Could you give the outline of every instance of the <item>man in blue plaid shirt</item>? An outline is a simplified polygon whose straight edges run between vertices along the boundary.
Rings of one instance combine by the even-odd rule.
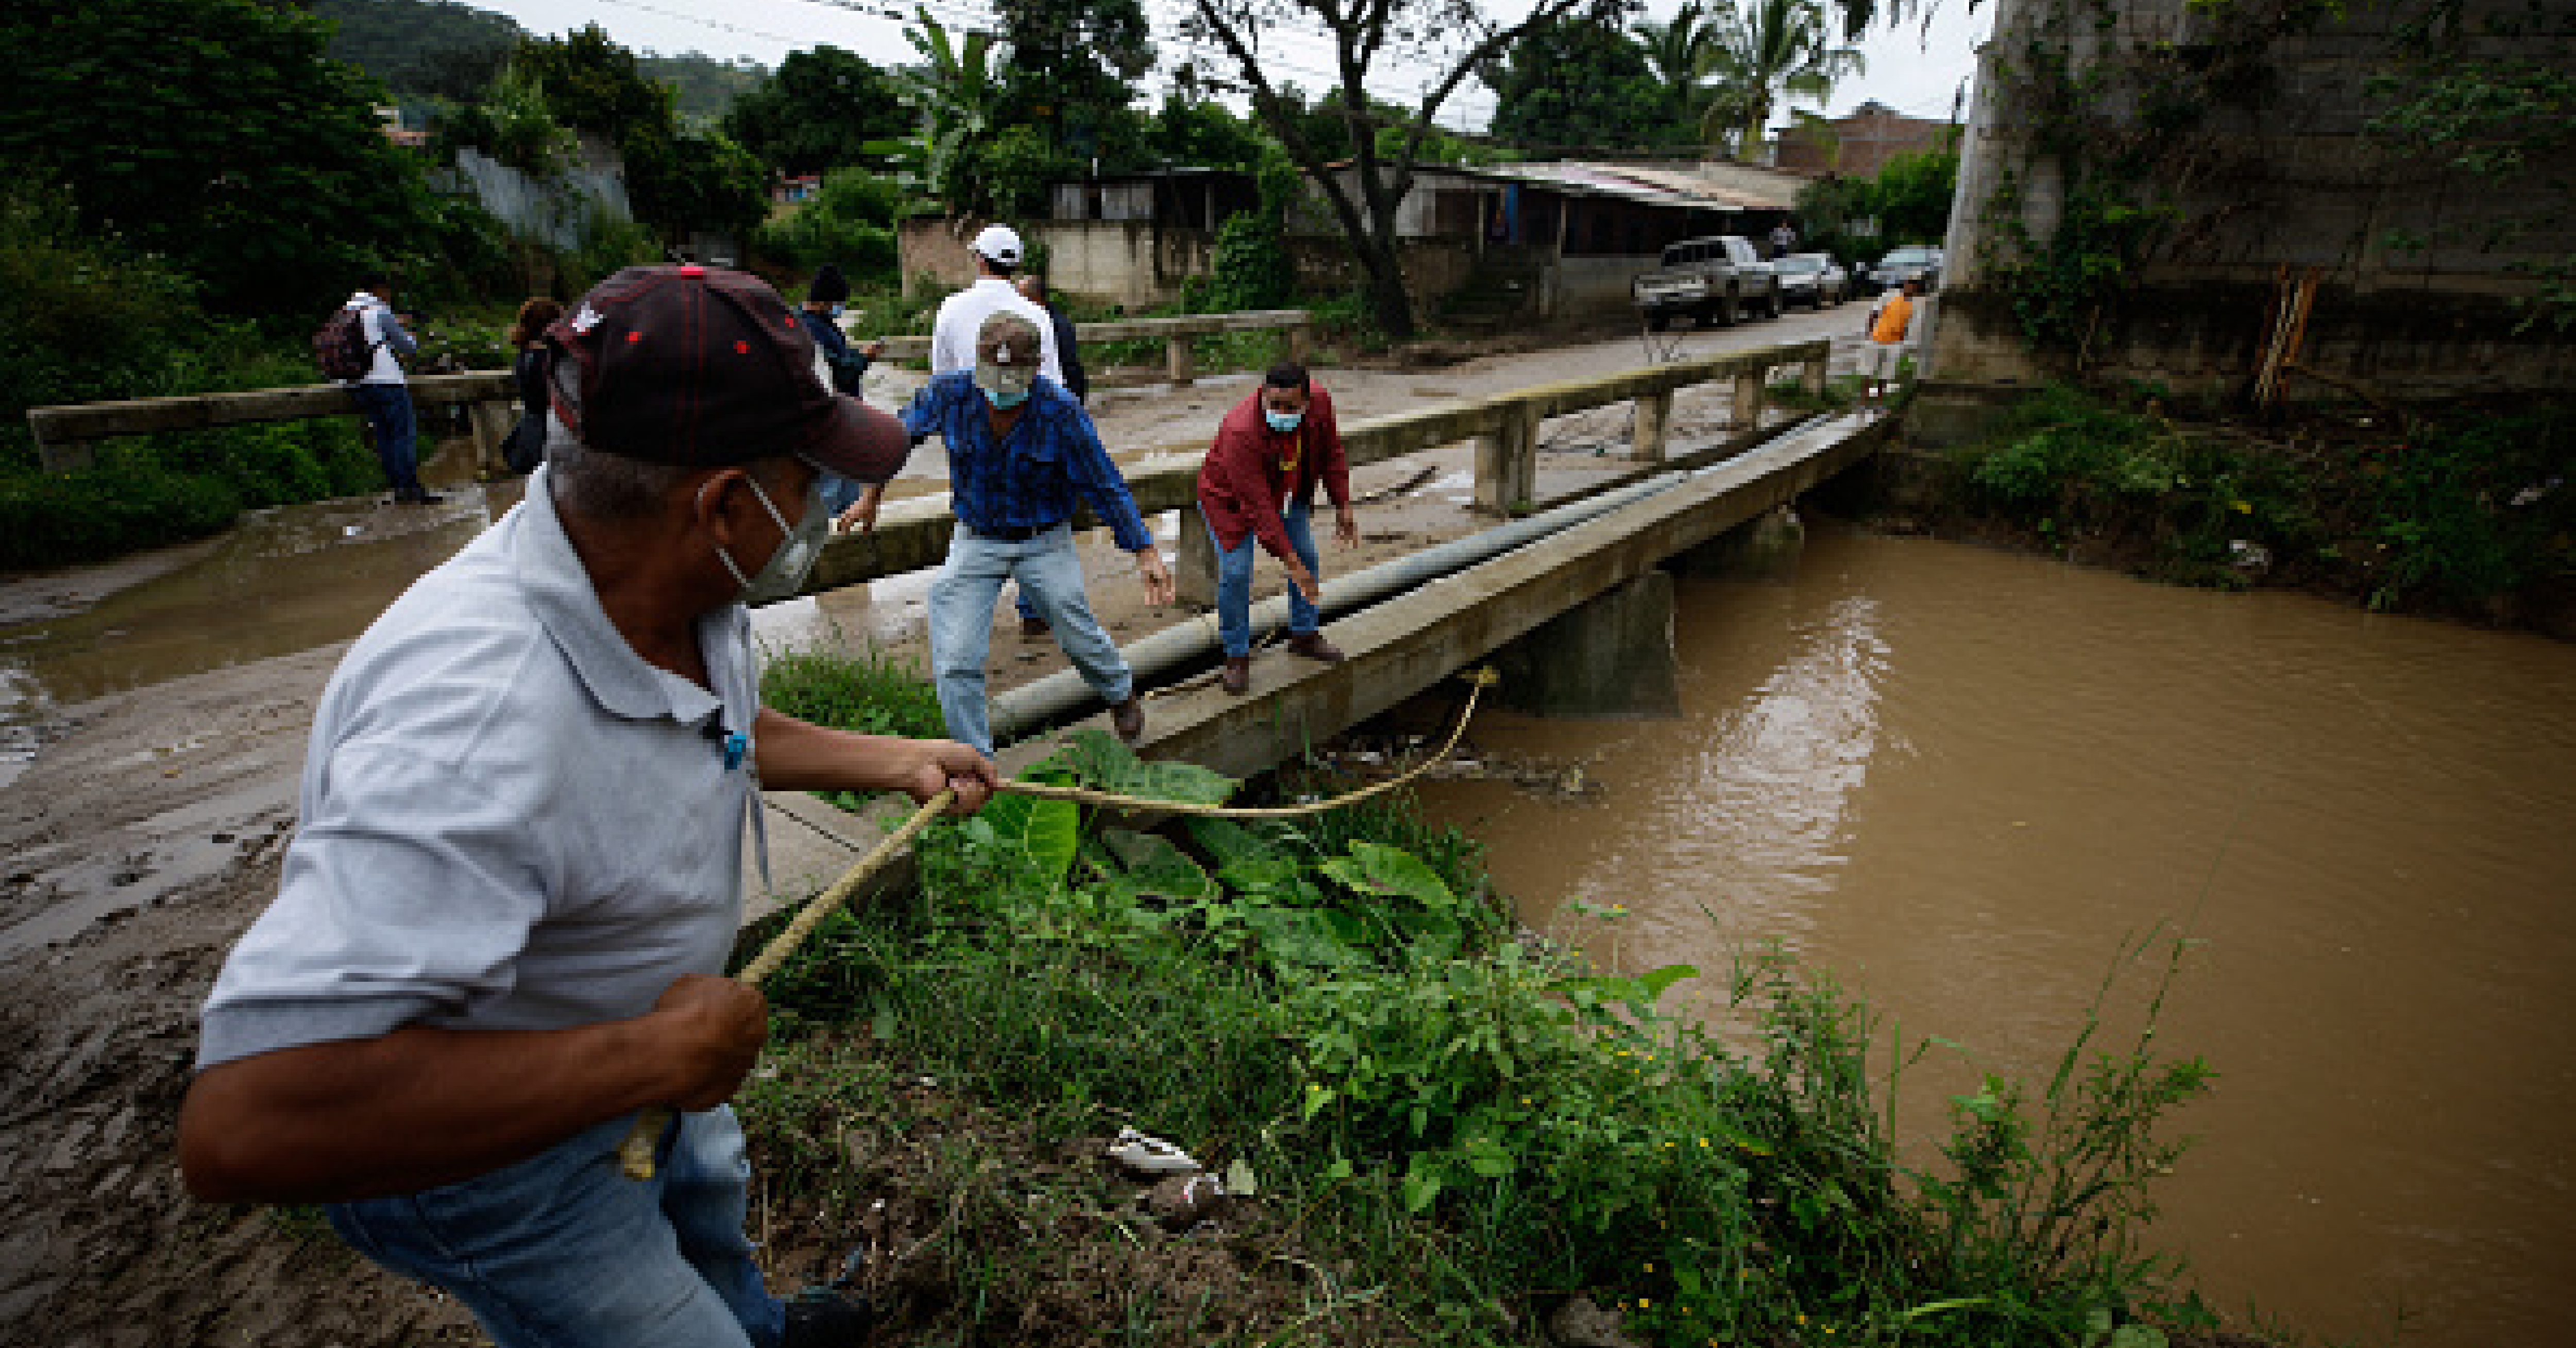
[[[1114,728],[1131,742],[1143,732],[1142,705],[1123,657],[1088,606],[1070,523],[1078,493],[1110,527],[1118,546],[1136,556],[1149,604],[1171,604],[1174,583],[1124,481],[1080,404],[1061,385],[1040,375],[1041,345],[1036,327],[1014,312],[988,316],[977,332],[975,368],[935,376],[899,415],[916,442],[938,434],[946,445],[957,529],[928,606],[936,691],[950,736],[989,755],[992,748],[985,697],[985,670],[995,602],[1003,581],[1014,578],[1086,681],[1111,706]]]

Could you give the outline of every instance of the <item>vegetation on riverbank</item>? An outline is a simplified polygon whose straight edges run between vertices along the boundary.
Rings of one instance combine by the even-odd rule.
[[[2067,555],[2175,583],[2230,588],[2285,586],[2349,596],[2376,610],[2416,611],[2576,635],[2576,485],[2564,480],[2576,458],[2576,403],[2521,401],[2506,407],[2320,410],[2270,424],[2184,418],[2148,389],[2109,396],[2057,385],[2014,406],[1992,436],[1952,452],[1933,507],[1940,527],[1993,531]]]
[[[1378,804],[1287,822],[1198,821],[1139,834],[1067,804],[1008,797],[924,839],[917,899],[833,919],[769,987],[777,1019],[770,1059],[742,1102],[767,1188],[755,1222],[796,1271],[827,1276],[855,1249],[854,1274],[912,1336],[943,1342],[1529,1343],[1578,1296],[1618,1314],[1637,1342],[2150,1346],[2209,1320],[2140,1244],[2148,1182],[2180,1149],[2157,1139],[2165,1114],[2206,1090],[2204,1065],[2082,1035],[2042,1086],[1997,1079],[1956,1102],[1938,1175],[1899,1164],[1867,1007],[1778,954],[1750,956],[1722,980],[1717,1024],[1669,1003],[1689,967],[1618,973],[1585,956],[1614,938],[1618,909],[1587,909],[1586,929],[1551,941],[1523,931],[1484,876],[1473,840]],[[1165,1231],[1099,1156],[1121,1125],[1167,1137],[1253,1193],[1205,1228]],[[1107,738],[1078,739],[1038,772],[1111,789],[1213,799],[1234,785],[1188,765],[1140,763]],[[1287,799],[1347,786],[1292,769],[1262,793]],[[790,680],[812,688],[818,655]]]

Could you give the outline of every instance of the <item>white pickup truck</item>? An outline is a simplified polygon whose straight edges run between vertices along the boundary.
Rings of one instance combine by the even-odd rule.
[[[1778,279],[1751,242],[1741,236],[1711,236],[1675,242],[1663,250],[1658,268],[1638,274],[1632,281],[1632,296],[1650,330],[1663,331],[1676,314],[1690,314],[1698,327],[1732,325],[1751,311],[1777,318],[1782,308]]]

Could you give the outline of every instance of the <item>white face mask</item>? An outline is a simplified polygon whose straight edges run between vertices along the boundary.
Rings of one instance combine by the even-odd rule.
[[[831,520],[823,493],[823,475],[818,471],[813,477],[799,522],[791,527],[756,481],[746,477],[745,482],[785,536],[758,573],[747,578],[727,550],[720,546],[715,549],[726,568],[741,587],[737,597],[743,603],[763,603],[791,597],[800,591],[827,537]]]

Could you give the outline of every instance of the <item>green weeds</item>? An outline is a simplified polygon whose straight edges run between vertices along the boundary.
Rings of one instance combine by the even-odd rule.
[[[1621,1312],[1632,1336],[1658,1344],[2152,1345],[2188,1315],[2164,1290],[2171,1266],[2138,1253],[2144,1184],[2180,1151],[2158,1132],[2167,1114],[2205,1089],[2207,1069],[2152,1053],[2152,1025],[2126,1050],[2101,1051],[2091,1024],[2035,1096],[2002,1077],[1961,1102],[1938,1174],[1897,1163],[1866,1007],[1776,953],[1745,958],[1711,1020],[1667,1005],[1688,966],[1619,975],[1519,932],[1482,878],[1472,842],[1383,804],[1296,821],[1204,821],[1142,833],[1109,827],[1067,803],[1003,799],[974,820],[935,827],[920,850],[921,902],[841,918],[771,984],[783,1020],[773,1066],[744,1102],[756,1139],[819,1246],[860,1244],[863,1211],[912,1212],[877,1247],[910,1252],[875,1273],[917,1338],[996,1342],[1537,1343],[1539,1320],[1576,1292]],[[1214,1168],[1258,1179],[1259,1198],[1216,1231],[1185,1240],[1146,1228],[1096,1160],[1099,1137],[1128,1122],[1176,1140]],[[1041,770],[1058,779],[1222,799],[1232,783],[1184,766],[1138,763],[1112,740],[1080,739]],[[1224,1275],[1214,1288],[1183,1275],[1211,1258]],[[1616,924],[1618,909],[1587,908],[1586,924]]]
[[[1966,514],[2002,520],[2059,549],[2096,544],[2148,576],[2181,583],[2239,589],[2259,581],[2341,589],[2377,607],[2472,610],[2528,587],[2576,580],[2576,499],[2562,479],[2576,458],[2576,409],[2548,403],[2499,414],[2461,413],[2409,423],[2390,417],[2320,418],[2273,439],[2168,416],[2152,388],[2115,400],[2056,385],[2016,407],[1993,438],[1957,452],[1957,506]]]

